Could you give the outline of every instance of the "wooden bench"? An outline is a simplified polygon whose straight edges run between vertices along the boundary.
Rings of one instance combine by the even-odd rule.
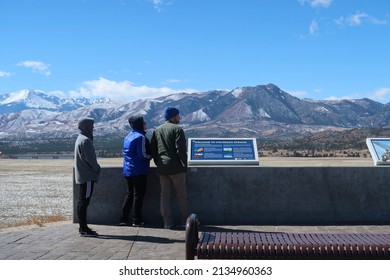
[[[196,214],[191,214],[187,220],[185,241],[186,251],[186,260],[194,259],[196,255],[197,259],[390,259],[390,234],[318,234],[312,233],[308,234],[255,232],[203,232],[199,239],[199,222]]]

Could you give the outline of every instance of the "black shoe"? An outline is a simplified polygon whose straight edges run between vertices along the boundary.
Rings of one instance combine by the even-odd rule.
[[[145,222],[133,222],[132,226],[133,224],[133,227],[143,227],[147,225]]]
[[[128,226],[130,225],[126,222],[121,222],[120,221],[119,226]]]
[[[87,237],[94,237],[98,236],[98,233],[97,232],[92,230],[89,228],[85,229],[87,230],[83,230],[79,229],[79,232],[80,236]]]
[[[170,230],[174,228],[174,225],[166,224],[165,226],[164,224],[164,229],[170,229]]]

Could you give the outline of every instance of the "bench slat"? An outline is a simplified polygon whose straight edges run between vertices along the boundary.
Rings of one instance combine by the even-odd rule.
[[[248,259],[255,258],[276,259],[291,258],[300,259],[317,258],[336,259],[341,258],[345,259],[372,258],[389,258],[390,252],[389,246],[390,242],[390,235],[385,235],[379,236],[372,234],[367,235],[331,234],[292,234],[233,232],[204,232],[199,241],[197,254],[198,258],[219,258]]]

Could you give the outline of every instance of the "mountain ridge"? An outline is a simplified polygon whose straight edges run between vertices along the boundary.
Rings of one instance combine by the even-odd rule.
[[[77,134],[77,120],[81,117],[93,117],[95,121],[95,133],[97,137],[118,141],[124,137],[130,129],[127,121],[130,115],[143,114],[148,124],[149,132],[154,128],[164,122],[162,114],[164,107],[168,105],[179,107],[182,117],[181,125],[186,133],[187,137],[250,137],[280,140],[289,140],[310,137],[316,133],[331,130],[335,131],[358,128],[390,128],[390,103],[384,104],[369,99],[327,100],[300,99],[282,90],[274,84],[263,85],[238,87],[230,91],[226,90],[213,90],[196,93],[181,93],[153,98],[141,99],[131,102],[122,102],[105,99],[101,99],[93,101],[83,98],[61,98],[50,96],[41,91],[25,90],[0,96],[0,142],[2,146],[17,145],[18,141],[54,141],[54,139],[73,139]]]

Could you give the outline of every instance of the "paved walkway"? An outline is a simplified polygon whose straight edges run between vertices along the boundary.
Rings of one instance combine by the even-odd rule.
[[[144,227],[146,228],[123,227],[111,225],[91,225],[91,227],[99,233],[99,237],[79,237],[78,232],[78,225],[68,221],[59,223],[47,224],[41,227],[36,226],[32,227],[12,228],[0,231],[0,260],[104,260],[108,259],[115,260],[124,260],[128,259],[137,260],[170,260],[185,259],[185,230],[169,230],[160,228]],[[238,230],[297,233],[390,233],[390,225],[382,226],[375,226],[370,226],[214,226],[200,227],[200,231],[213,231],[222,229],[232,231]]]

